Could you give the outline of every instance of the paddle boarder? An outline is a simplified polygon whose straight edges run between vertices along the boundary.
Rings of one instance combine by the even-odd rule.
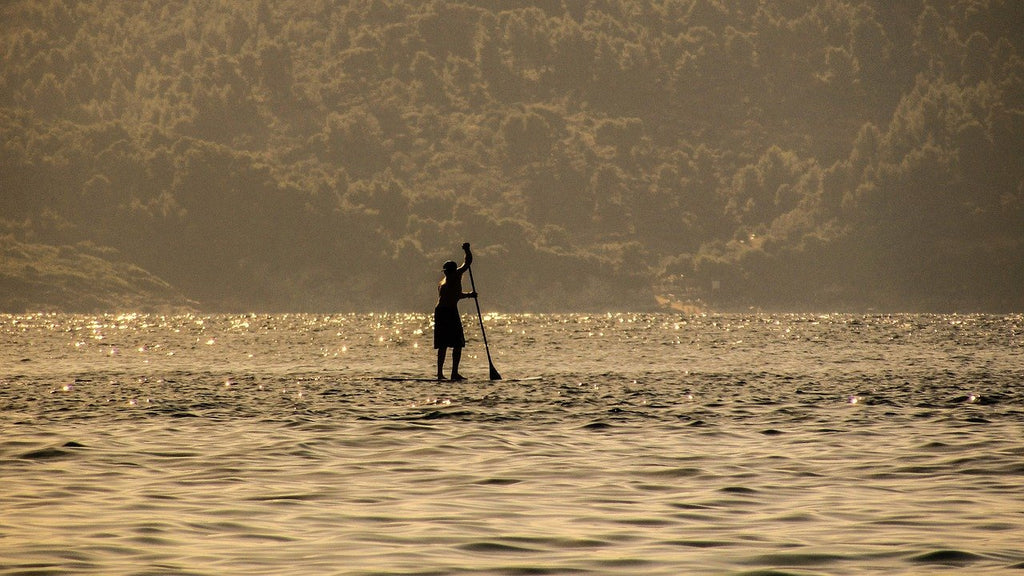
[[[462,276],[469,268],[473,260],[469,242],[462,245],[465,254],[464,263],[460,267],[453,261],[446,261],[443,266],[444,275],[438,285],[438,299],[434,312],[434,347],[437,351],[437,380],[444,380],[443,368],[448,347],[452,349],[452,361],[451,380],[464,380],[458,371],[462,349],[465,345],[465,338],[458,307],[459,300],[466,298],[477,298],[477,292],[462,292]]]

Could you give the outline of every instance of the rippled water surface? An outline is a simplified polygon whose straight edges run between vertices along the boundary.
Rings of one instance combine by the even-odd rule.
[[[491,383],[475,317],[464,317],[470,342],[462,363],[468,382],[396,381],[384,377],[422,378],[433,374],[430,319],[424,315],[257,316],[0,316],[0,575],[95,574],[309,575],[400,574],[851,574],[1018,573],[1024,562],[1024,316],[645,315],[496,315],[485,318],[494,364],[506,379]]]

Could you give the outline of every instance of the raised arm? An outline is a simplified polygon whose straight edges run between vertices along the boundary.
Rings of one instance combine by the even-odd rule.
[[[469,267],[472,263],[473,258],[472,253],[470,249],[470,244],[467,242],[462,245],[462,247],[465,253],[465,258],[463,264],[459,267],[457,271],[461,274],[465,272]]]

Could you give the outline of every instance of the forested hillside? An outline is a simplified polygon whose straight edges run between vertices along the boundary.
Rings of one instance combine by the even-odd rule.
[[[718,309],[1006,311],[1024,308],[1024,4],[1017,0],[537,0],[533,1],[261,0],[21,0],[0,4],[0,309],[58,309],[63,305],[37,297],[40,277],[60,283],[73,273],[50,268],[54,254],[112,277],[79,288],[111,294],[93,299],[68,296],[73,309],[138,307],[140,290],[174,306],[188,301],[208,310],[430,310],[442,261],[460,257],[462,241],[474,243],[476,282],[489,307],[503,310],[650,309],[662,302]]]

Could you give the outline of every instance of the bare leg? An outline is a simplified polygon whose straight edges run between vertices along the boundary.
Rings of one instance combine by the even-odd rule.
[[[453,347],[452,350],[452,371],[451,380],[463,380],[464,378],[459,374],[458,369],[460,363],[461,357],[462,347]]]
[[[441,347],[437,349],[437,380],[444,380],[443,367],[447,349],[445,347]],[[453,361],[455,357],[455,350],[459,349],[453,349]]]

